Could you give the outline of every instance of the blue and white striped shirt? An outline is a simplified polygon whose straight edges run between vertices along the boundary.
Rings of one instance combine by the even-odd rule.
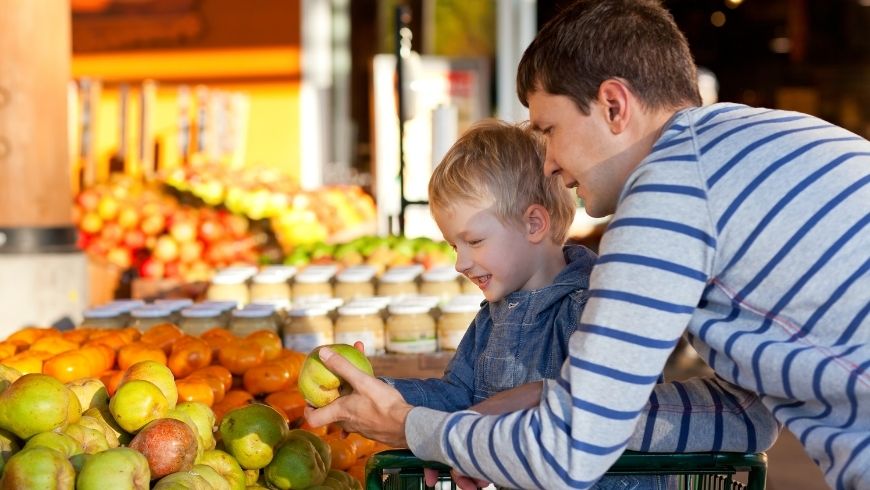
[[[741,429],[705,417],[705,436],[699,439],[692,429],[694,413],[689,409],[682,425],[663,428],[656,425],[657,402],[651,391],[677,338],[687,329],[694,346],[723,380],[757,394],[775,417],[796,435],[834,488],[870,488],[870,329],[870,141],[809,115],[728,104],[682,110],[668,123],[652,151],[626,181],[615,216],[601,242],[601,256],[592,274],[589,300],[559,379],[546,381],[539,407],[501,416],[482,416],[470,411],[447,414],[417,407],[410,412],[405,429],[410,448],[421,458],[445,461],[467,474],[517,488],[589,488],[627,447],[648,450],[651,434],[670,431],[680,450],[721,450],[730,431],[753,431],[748,418]],[[712,402],[728,402],[729,390],[707,381]]]

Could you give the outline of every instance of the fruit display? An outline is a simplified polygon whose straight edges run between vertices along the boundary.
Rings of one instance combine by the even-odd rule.
[[[175,325],[166,322],[141,333],[135,329],[95,329],[85,327],[67,331],[27,326],[0,343],[0,488],[155,488],[241,489],[255,487],[284,489],[301,488],[361,489],[366,459],[385,446],[334,426],[312,428],[303,421],[305,398],[297,388],[298,379],[308,377],[303,367],[306,355],[283,348],[279,337],[271,331],[256,331],[241,339],[218,327],[198,337],[187,336]],[[366,356],[340,351],[359,364]]]
[[[443,241],[436,241],[426,237],[410,238],[392,235],[386,237],[367,235],[343,243],[331,244],[320,242],[296,246],[284,259],[285,265],[304,266],[310,264],[326,264],[333,263],[346,267],[365,264],[373,266],[379,273],[391,267],[418,264],[427,269],[437,266],[452,266],[455,261],[455,253],[450,245]]]
[[[162,192],[161,186],[122,176],[116,176],[109,182],[84,190],[75,197],[74,218],[80,232],[80,247],[90,254],[103,258],[122,269],[135,268],[140,277],[160,279],[178,277],[187,281],[208,280],[214,268],[240,263],[255,263],[259,256],[258,246],[265,241],[264,233],[255,231],[247,218],[207,207],[195,207],[181,204],[177,198]]]

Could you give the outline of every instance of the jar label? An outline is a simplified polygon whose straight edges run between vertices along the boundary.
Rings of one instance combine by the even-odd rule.
[[[409,340],[401,340],[387,339],[387,351],[395,353],[430,353],[436,351],[436,340],[433,336],[432,338]]]
[[[313,332],[311,333],[288,333],[284,335],[284,344],[285,348],[307,354],[317,347],[332,343],[332,339],[325,334],[320,332]]]
[[[357,341],[363,341],[365,353],[368,356],[375,355],[383,353],[383,341],[377,338],[373,332],[365,331],[354,331],[350,332],[335,333],[335,343],[338,343],[352,345]]]

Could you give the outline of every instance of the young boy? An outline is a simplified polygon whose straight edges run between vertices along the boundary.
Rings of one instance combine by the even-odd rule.
[[[486,299],[441,379],[382,379],[395,387],[409,404],[445,411],[464,410],[501,392],[529,382],[557,378],[568,353],[568,340],[576,328],[587,297],[588,280],[597,255],[583,246],[564,246],[576,208],[572,193],[557,179],[545,176],[541,171],[544,156],[542,142],[528,129],[494,120],[487,120],[476,124],[456,142],[433,173],[429,184],[430,210],[444,237],[457,253],[456,269],[479,286]],[[596,489],[667,488],[665,477],[609,476],[602,479]]]

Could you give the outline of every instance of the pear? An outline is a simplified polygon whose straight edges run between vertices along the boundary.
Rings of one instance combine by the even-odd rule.
[[[323,407],[338,398],[346,387],[344,381],[325,366],[319,356],[319,351],[324,345],[313,350],[306,358],[299,374],[298,387],[307,402],[315,407]],[[366,356],[351,345],[343,344],[335,344],[326,346],[349,361],[359,369],[370,375],[374,373],[370,362]]]
[[[36,434],[62,428],[72,421],[77,421],[81,414],[80,405],[76,396],[66,387],[51,376],[33,373],[22,376],[0,394],[0,428],[7,430],[22,439],[27,439]]]
[[[265,467],[272,460],[274,447],[284,440],[288,432],[288,427],[282,416],[270,406],[259,404],[253,404],[234,409],[226,413],[219,427],[222,441],[230,454],[237,459],[241,467],[247,469],[257,469]]]
[[[7,461],[2,479],[0,483],[0,488],[7,489],[21,489],[32,488],[66,490],[72,490],[75,485],[75,471],[65,454],[51,448],[40,446],[25,449],[17,453]]]

